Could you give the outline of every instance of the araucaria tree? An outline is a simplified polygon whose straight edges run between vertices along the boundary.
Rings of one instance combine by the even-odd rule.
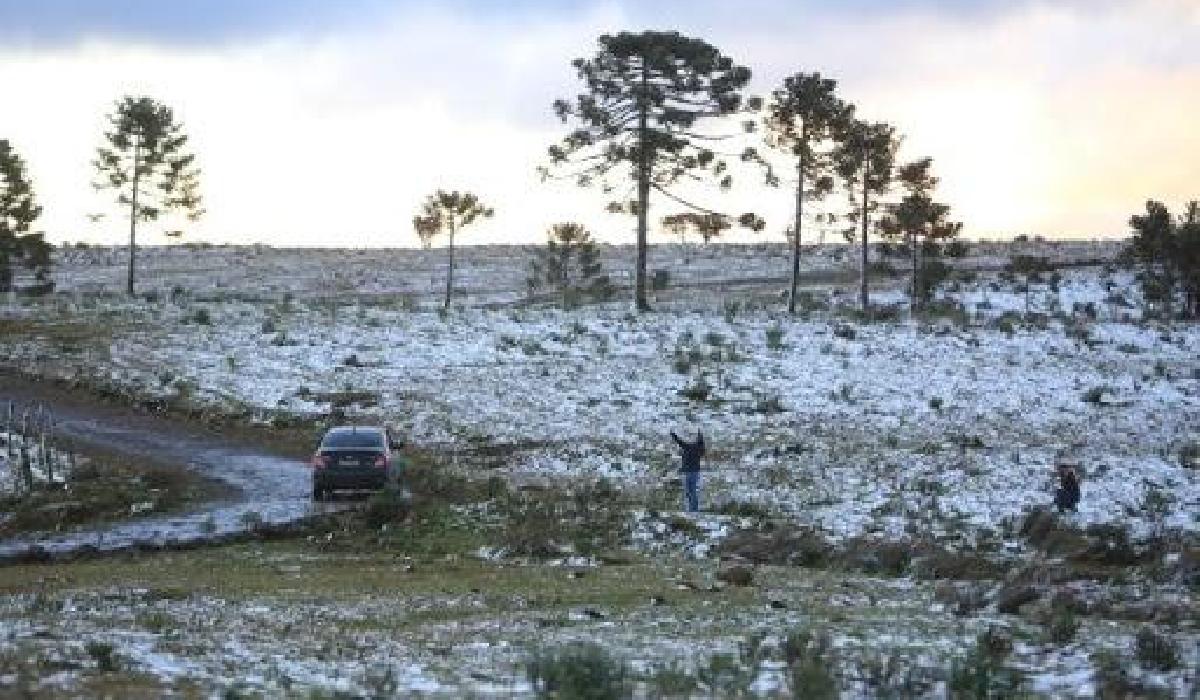
[[[932,194],[939,180],[931,172],[932,159],[927,157],[896,168],[896,180],[905,192],[901,200],[886,207],[886,214],[880,223],[882,235],[887,238],[904,240],[909,248],[912,265],[912,281],[910,303],[914,310],[930,299],[937,286],[943,281],[950,269],[938,259],[941,242],[957,237],[962,229],[961,223],[949,221],[950,205],[933,201]]]
[[[1183,214],[1175,219],[1164,204],[1156,201],[1148,201],[1145,215],[1134,215],[1129,222],[1135,233],[1125,254],[1140,266],[1139,275],[1146,300],[1162,304],[1169,315],[1176,300],[1182,301],[1182,315],[1193,318],[1200,316],[1200,202],[1194,201],[1188,203]]]
[[[188,139],[171,108],[149,97],[127,97],[117,103],[114,112],[107,117],[111,127],[104,135],[104,144],[98,148],[94,164],[99,178],[95,185],[99,189],[111,189],[118,192],[117,200],[120,205],[129,207],[130,224],[127,291],[132,296],[135,290],[136,237],[138,222],[153,222],[166,212],[181,211],[193,222],[202,215],[198,170],[194,166],[195,156],[186,150]]]
[[[530,264],[530,275],[527,281],[531,293],[547,287],[559,295],[564,306],[573,306],[583,299],[604,300],[612,294],[612,288],[608,276],[602,273],[598,247],[589,231],[579,223],[560,223],[553,226],[548,233],[546,247],[537,250]]]
[[[412,222],[414,230],[421,244],[422,249],[427,250],[431,249],[434,237],[439,233],[440,225],[436,219],[431,219],[425,216],[419,214],[412,217]]]
[[[835,95],[836,81],[823,77],[818,73],[798,73],[785,79],[783,86],[775,90],[767,107],[766,126],[766,141],[769,146],[786,153],[793,158],[796,178],[794,221],[790,238],[792,246],[792,269],[788,307],[790,313],[795,313],[800,274],[801,244],[805,198],[820,199],[833,190],[833,163],[829,147],[840,134],[846,131],[853,118],[853,108]],[[778,178],[771,169],[768,176],[768,182],[778,183]]]
[[[858,237],[861,247],[860,301],[864,312],[869,310],[869,245],[870,215],[878,206],[877,199],[887,192],[892,176],[893,165],[898,144],[893,127],[885,123],[869,123],[853,121],[839,139],[840,142],[834,154],[838,174],[846,184],[854,210],[851,216],[859,225]]]
[[[12,291],[15,275],[15,266],[19,263],[32,271],[39,283],[47,284],[50,267],[50,246],[44,240],[41,234],[32,234],[28,230],[43,210],[37,205],[31,182],[27,175],[24,162],[12,147],[8,140],[0,139],[0,292]]]
[[[427,198],[422,207],[421,211],[414,220],[422,219],[432,232],[430,239],[442,232],[448,233],[448,261],[447,278],[444,308],[449,309],[453,292],[453,281],[455,265],[454,254],[455,237],[458,232],[481,217],[488,218],[493,216],[493,209],[484,205],[475,194],[466,192],[438,190]]]
[[[681,242],[686,233],[694,231],[706,245],[732,228],[734,222],[727,216],[714,213],[684,212],[663,217],[662,222],[670,231],[681,237]]]
[[[651,189],[681,202],[670,189],[682,179],[702,180],[701,173],[716,178],[724,189],[732,184],[726,161],[710,145],[726,137],[701,131],[701,121],[735,113],[744,106],[741,92],[752,74],[705,41],[672,32],[646,31],[600,36],[598,53],[572,62],[586,89],[572,100],[557,100],[553,107],[563,123],[574,121],[576,126],[559,144],[549,147],[550,164],[583,187],[598,183],[609,193],[614,187],[608,179],[615,169],[618,176],[629,175],[636,184],[636,198],[631,202],[615,203],[613,209],[637,215],[637,258],[635,270],[635,305],[638,310],[648,309],[646,290],[647,239]],[[756,221],[743,217],[743,223]]]

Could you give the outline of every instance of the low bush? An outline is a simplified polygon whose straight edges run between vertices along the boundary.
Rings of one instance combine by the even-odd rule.
[[[748,518],[763,521],[767,520],[770,514],[767,508],[759,504],[745,501],[728,501],[719,505],[715,510],[719,514],[743,518]]]
[[[806,567],[819,567],[828,564],[834,547],[816,530],[778,528],[767,532],[739,531],[732,534],[720,543],[719,552],[724,556],[736,557],[755,564],[792,565]]]
[[[752,412],[756,414],[769,415],[773,415],[785,412],[786,409],[779,395],[775,394],[771,394],[757,397]]]
[[[1157,632],[1149,627],[1144,627],[1138,633],[1135,640],[1136,658],[1143,666],[1158,671],[1171,671],[1179,665],[1179,654],[1175,642],[1170,638]]]
[[[1055,608],[1046,623],[1044,631],[1045,637],[1049,643],[1061,645],[1068,644],[1074,640],[1079,627],[1079,620],[1071,610],[1062,608]]]
[[[1024,678],[1018,671],[1003,666],[999,655],[995,653],[995,640],[990,638],[995,634],[990,629],[981,635],[974,648],[966,658],[952,661],[948,675],[947,686],[947,697],[951,700],[991,700],[995,698],[1023,697],[1023,689],[1026,683]]]
[[[896,577],[905,573],[920,547],[910,542],[886,540],[864,536],[851,539],[844,544],[837,556],[842,567],[846,569],[858,571],[871,575],[878,575]]]
[[[104,672],[114,672],[118,670],[119,666],[117,658],[115,654],[115,647],[111,643],[95,641],[88,641],[84,649],[88,655],[96,664],[99,671]]]
[[[497,500],[496,505],[503,522],[500,543],[510,555],[544,559],[571,553],[595,555],[619,548],[628,542],[630,527],[627,504],[623,502],[620,492],[608,481],[602,480],[577,485],[568,498],[562,493],[543,490],[528,492],[508,493]]]
[[[1096,690],[1095,697],[1099,700],[1126,700],[1133,698],[1148,700],[1166,700],[1174,696],[1169,690],[1148,687],[1132,676],[1129,671],[1133,665],[1114,652],[1107,650],[1103,650],[1093,655],[1092,660]]]
[[[369,527],[376,529],[388,524],[394,524],[403,522],[407,520],[412,510],[412,499],[409,494],[398,488],[387,488],[371,496],[362,511],[362,518]]]
[[[679,390],[680,395],[692,401],[703,402],[708,399],[712,390],[711,386],[703,376],[698,376],[695,381]]]
[[[573,643],[561,648],[536,652],[526,663],[526,675],[538,697],[586,700],[603,700],[631,697],[634,689],[634,675],[627,664],[616,658],[600,645],[588,643]]]
[[[942,550],[937,550],[921,558],[918,567],[923,578],[932,579],[973,580],[989,580],[1001,578],[1005,569],[1003,565],[980,554]]]
[[[1081,401],[1095,405],[1101,405],[1105,400],[1106,396],[1110,398],[1114,395],[1114,390],[1110,387],[1106,385],[1100,385],[1089,388],[1081,396]]]
[[[686,668],[678,664],[673,663],[659,666],[652,669],[647,676],[647,684],[649,688],[650,698],[682,698],[691,697],[697,689],[698,681]]]
[[[718,653],[709,657],[708,662],[697,669],[697,678],[706,691],[705,695],[711,697],[742,697],[746,695],[750,685],[754,679],[755,669],[748,669],[736,655],[725,653]]]
[[[775,323],[768,327],[765,332],[766,342],[766,347],[771,350],[780,350],[784,348],[784,329],[779,323]]]
[[[1192,441],[1185,444],[1179,451],[1179,463],[1181,467],[1188,469],[1200,469],[1200,441]]]
[[[802,698],[814,700],[837,699],[840,695],[838,680],[834,673],[835,664],[834,649],[830,636],[826,632],[801,629],[789,633],[785,638],[782,645],[783,656],[787,669],[786,673],[789,689],[793,698]]]

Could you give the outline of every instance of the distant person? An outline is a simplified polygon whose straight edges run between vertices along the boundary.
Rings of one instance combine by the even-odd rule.
[[[699,474],[701,460],[705,454],[705,443],[701,432],[697,431],[695,442],[685,442],[671,430],[670,435],[678,446],[681,452],[681,469],[684,479],[684,491],[688,512],[697,512],[699,508]]]
[[[1060,513],[1068,511],[1075,512],[1078,504],[1081,499],[1081,491],[1078,471],[1075,465],[1061,463],[1058,467],[1058,475],[1059,485],[1055,492],[1054,503]]]

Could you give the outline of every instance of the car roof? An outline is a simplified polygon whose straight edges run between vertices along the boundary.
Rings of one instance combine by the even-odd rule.
[[[332,428],[327,431],[326,435],[363,432],[363,433],[378,432],[383,432],[384,428],[376,426],[340,426]]]

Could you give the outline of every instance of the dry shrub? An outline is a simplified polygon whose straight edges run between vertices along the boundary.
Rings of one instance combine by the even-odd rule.
[[[780,528],[768,532],[746,531],[735,532],[724,540],[719,549],[721,555],[761,565],[790,565],[806,567],[820,567],[828,562],[834,548],[819,532],[809,529],[784,529]]]

